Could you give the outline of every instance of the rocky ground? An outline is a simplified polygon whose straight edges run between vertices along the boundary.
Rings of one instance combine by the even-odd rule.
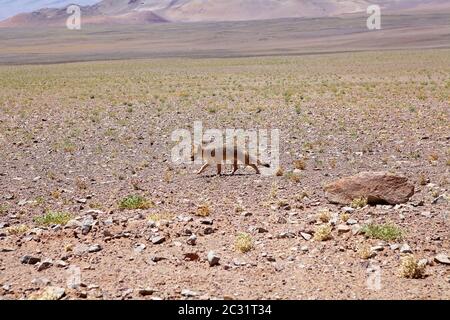
[[[33,66],[0,67],[0,296],[5,299],[382,299],[450,299],[449,169],[450,153],[449,105],[450,101],[450,50],[385,52],[295,57],[195,60],[160,60]],[[281,170],[278,176],[257,176],[251,169],[241,169],[238,175],[214,176],[212,168],[200,176],[195,175],[196,165],[176,165],[171,162],[172,130],[191,129],[195,121],[203,121],[204,128],[277,128],[281,130]],[[367,205],[362,201],[339,205],[328,203],[323,186],[338,179],[367,171],[385,171],[405,176],[416,190],[408,202],[400,205]],[[368,233],[367,226],[391,226],[385,233]]]

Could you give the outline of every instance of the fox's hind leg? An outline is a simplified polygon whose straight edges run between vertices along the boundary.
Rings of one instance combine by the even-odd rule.
[[[220,175],[221,175],[222,169],[222,165],[221,164],[217,164],[217,174]]]
[[[199,174],[200,174],[204,172],[209,165],[209,163],[207,163],[203,165],[201,169],[196,173]]]
[[[256,174],[260,174],[260,172],[258,168],[255,164],[250,164],[249,166],[253,168],[254,170],[255,168]]]
[[[239,168],[238,163],[236,160],[233,164],[233,170],[232,175],[234,175]]]

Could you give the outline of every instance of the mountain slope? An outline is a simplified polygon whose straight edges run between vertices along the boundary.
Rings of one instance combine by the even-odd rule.
[[[295,17],[317,17],[334,16],[352,13],[365,12],[368,6],[375,3],[380,5],[384,10],[395,11],[427,10],[432,9],[450,9],[450,1],[444,0],[314,0],[216,0],[104,0],[96,4],[82,7],[82,24],[143,24],[165,22],[236,21],[271,19]],[[1,22],[0,27],[13,27],[43,25],[63,25],[68,16],[64,9],[43,9],[30,13],[21,14]]]

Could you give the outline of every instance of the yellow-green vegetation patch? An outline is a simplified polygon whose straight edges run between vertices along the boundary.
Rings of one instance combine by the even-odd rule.
[[[416,259],[413,255],[407,255],[407,256],[401,258],[401,263],[399,271],[401,277],[413,279],[420,279],[424,277],[425,275],[426,263],[425,259],[424,261],[420,261]]]
[[[5,204],[0,204],[0,215],[3,215],[7,213],[8,211],[8,206]]]
[[[322,226],[317,226],[314,233],[314,240],[319,241],[325,241],[331,239],[331,237],[332,227],[329,225],[320,225]]]
[[[30,228],[26,225],[22,224],[21,225],[11,226],[6,228],[6,233],[9,235],[18,235],[26,233]]]
[[[236,250],[243,253],[249,252],[253,247],[253,241],[251,235],[250,235],[246,233],[239,233],[236,238],[235,245]]]
[[[353,199],[353,200],[350,205],[352,208],[356,209],[365,207],[368,203],[368,199],[364,197],[360,197],[360,198]]]
[[[203,217],[205,217],[210,216],[211,212],[209,205],[205,204],[203,204],[198,207],[195,214],[198,216]]]
[[[323,223],[328,223],[331,219],[331,214],[329,210],[327,209],[322,209],[318,212],[317,217],[317,221]]]
[[[363,226],[362,231],[367,237],[387,241],[399,240],[403,238],[404,234],[403,230],[399,227],[392,223],[376,224],[373,223]]]
[[[169,220],[173,219],[174,215],[172,213],[168,212],[163,212],[161,213],[153,213],[148,215],[147,220],[157,222],[163,220]]]
[[[63,225],[67,224],[68,221],[72,219],[72,215],[69,213],[65,212],[51,211],[50,211],[45,214],[41,216],[35,217],[34,221],[39,225],[47,226],[50,225]]]
[[[148,209],[155,206],[153,202],[148,200],[144,197],[139,195],[131,195],[122,199],[119,203],[119,208],[123,210],[135,210],[139,209],[143,210]]]

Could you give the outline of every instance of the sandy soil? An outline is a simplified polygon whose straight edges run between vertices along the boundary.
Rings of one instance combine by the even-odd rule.
[[[194,60],[178,59],[80,63],[63,65],[0,67],[0,297],[7,299],[39,297],[48,285],[65,288],[65,299],[200,299],[450,299],[450,266],[433,261],[438,253],[450,254],[449,209],[448,205],[450,145],[449,112],[450,74],[448,50],[381,52],[294,57]],[[212,169],[199,177],[193,173],[199,166],[173,164],[170,159],[172,131],[179,128],[190,129],[195,121],[203,121],[204,128],[281,128],[281,165],[285,173],[278,177],[257,176],[249,168],[234,176],[213,176]],[[339,216],[337,224],[344,224],[341,207],[329,204],[324,197],[323,184],[358,172],[382,170],[406,175],[416,187],[416,193],[407,205],[364,207],[349,213],[358,225],[391,222],[404,232],[403,240],[384,241],[349,232],[339,234],[335,226],[329,241],[305,240],[300,232],[314,234],[317,227],[327,223],[318,221],[318,215],[326,209]],[[417,259],[427,259],[426,276],[420,279],[409,279],[398,276],[402,255],[396,245],[408,244]],[[86,232],[70,226],[41,225],[38,219],[50,211],[69,214],[82,223],[91,214],[94,226]],[[128,195],[139,195],[153,203],[153,207],[141,210],[120,210],[119,203]],[[250,235],[254,248],[242,254],[236,248],[236,239],[242,231]],[[378,265],[381,271],[381,288],[371,291],[366,283]],[[53,260],[45,268],[20,262],[24,255]],[[379,248],[375,257],[362,260],[359,251],[363,245]],[[210,267],[206,256],[213,250],[220,258],[219,265]],[[67,280],[80,271],[81,283],[71,287]],[[295,160],[303,160],[305,169],[293,172]],[[209,208],[209,217],[199,217],[199,207]],[[166,238],[162,244],[151,243],[158,235]],[[188,240],[193,233],[197,236],[196,245]],[[100,244],[100,252],[90,246]]]

